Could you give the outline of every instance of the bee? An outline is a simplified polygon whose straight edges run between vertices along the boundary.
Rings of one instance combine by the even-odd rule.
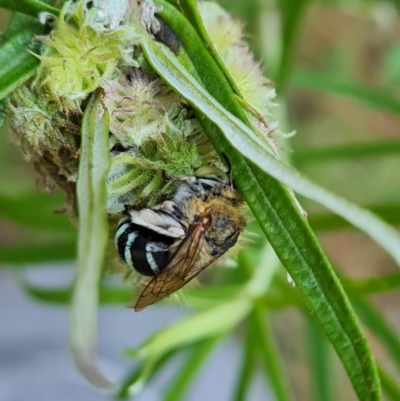
[[[133,269],[142,275],[152,277],[137,299],[134,309],[138,311],[165,298],[185,285],[216,260],[235,244],[245,225],[245,220],[241,212],[243,203],[242,197],[234,187],[232,182],[225,173],[215,167],[200,167],[193,176],[183,177],[172,199],[152,208],[135,209],[127,207],[126,216],[120,221],[115,238],[115,245],[121,258]]]

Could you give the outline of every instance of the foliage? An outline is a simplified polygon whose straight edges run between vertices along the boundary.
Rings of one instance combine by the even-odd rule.
[[[34,17],[39,10],[55,13],[54,8],[39,1],[12,1],[0,1],[0,6],[29,15],[15,14],[0,49],[0,98],[12,94],[9,104],[1,102],[1,108],[19,114],[17,135],[26,145],[28,155],[46,137],[58,169],[64,163],[62,158],[80,152],[79,162],[66,168],[64,182],[77,180],[77,206],[79,210],[78,267],[76,288],[43,289],[21,280],[21,287],[34,298],[42,301],[63,304],[73,299],[71,337],[75,358],[88,379],[99,387],[109,387],[110,383],[97,368],[95,353],[97,304],[126,303],[130,297],[130,289],[100,283],[108,232],[105,210],[118,212],[121,197],[133,189],[140,194],[138,202],[158,203],[153,194],[169,194],[163,175],[190,174],[207,160],[216,160],[216,155],[201,135],[203,131],[217,153],[229,159],[232,175],[257,221],[250,226],[260,237],[240,251],[236,269],[220,269],[215,275],[219,284],[185,291],[185,302],[192,312],[189,317],[156,333],[140,345],[126,351],[139,363],[117,389],[118,398],[136,394],[170,361],[185,351],[181,369],[165,391],[164,400],[182,400],[207,358],[221,341],[240,326],[244,328],[242,359],[232,400],[246,400],[256,370],[264,372],[278,401],[295,400],[287,383],[280,356],[275,347],[271,320],[272,312],[294,305],[305,316],[310,368],[313,376],[313,399],[333,399],[331,344],[340,358],[359,400],[381,400],[381,384],[387,396],[394,401],[400,392],[399,384],[381,364],[378,368],[358,320],[370,330],[393,357],[393,362],[400,368],[398,335],[367,298],[368,294],[396,289],[400,286],[400,273],[363,280],[348,279],[340,266],[333,268],[311,229],[337,231],[351,223],[368,234],[400,263],[400,239],[395,230],[376,216],[381,216],[389,224],[399,224],[399,199],[382,204],[364,199],[375,215],[323,189],[284,164],[276,156],[275,142],[255,129],[258,114],[270,113],[269,107],[262,110],[259,92],[252,93],[243,83],[245,75],[237,74],[226,59],[221,59],[224,38],[213,47],[193,0],[172,1],[157,0],[161,16],[176,33],[184,49],[178,57],[156,44],[144,30],[133,23],[134,29],[121,27],[114,36],[100,30],[96,20],[85,21],[80,6],[66,4],[58,17],[59,28],[43,41],[49,45],[35,80],[37,90],[15,89],[34,75],[39,62],[28,50],[39,55],[40,43],[29,49],[33,36],[44,32]],[[265,12],[279,12],[284,23],[274,39],[257,36],[257,20],[261,18],[258,2],[232,7],[250,22],[249,27],[260,41],[255,46],[259,53],[265,39],[276,51],[276,71],[271,72],[282,95],[300,87],[349,99],[373,110],[400,115],[400,104],[391,86],[373,88],[351,82],[329,71],[324,73],[298,68],[294,65],[294,52],[310,0],[291,8],[289,0]],[[61,217],[48,217],[61,201],[32,193],[11,195],[0,194],[0,217],[16,222],[22,232],[44,234],[34,244],[27,241],[0,249],[0,261],[20,270],[24,263],[73,258],[76,233]],[[400,148],[397,141],[378,141],[370,144],[359,143],[295,150],[291,161],[302,171],[312,167],[346,162],[355,158],[397,156]],[[149,97],[139,104],[134,93],[130,93],[110,74],[122,57],[128,65],[147,65],[157,73],[157,78],[137,77],[135,85],[146,84],[144,91]],[[300,194],[329,208],[339,215],[315,213],[312,207],[307,222],[289,187]],[[109,154],[108,130],[126,146],[146,145],[140,154]],[[385,68],[389,83],[396,82],[397,60],[395,47],[388,52]],[[63,81],[64,60],[73,48],[75,52],[83,48],[83,59],[70,62],[76,69]],[[161,142],[148,134],[153,114],[166,115],[155,129],[169,134]],[[131,58],[126,44],[130,41],[141,44],[146,61]],[[96,95],[86,96],[100,86],[103,78],[108,78],[108,86],[102,89],[111,94],[103,104]],[[84,111],[78,142],[76,126],[65,124],[70,113],[80,114]],[[127,128],[127,121],[136,126],[143,123],[135,140]],[[56,97],[43,100],[37,92],[42,86]],[[183,98],[197,118],[176,106]],[[43,137],[38,137],[32,122],[40,117]],[[292,289],[282,273],[282,264],[297,286]],[[109,124],[106,108],[120,119],[117,125]],[[16,112],[15,99],[31,112]],[[74,18],[65,20],[65,11],[72,6]],[[269,83],[255,73],[260,87]],[[67,38],[69,46],[61,48],[58,41]],[[280,122],[281,127],[289,123],[287,114]],[[66,194],[75,199],[73,191],[68,187]],[[105,180],[109,164],[113,173]],[[235,35],[231,35],[232,46],[237,46]],[[106,191],[116,198],[107,201]],[[249,55],[241,48],[243,60]],[[46,182],[44,188],[55,189]],[[28,207],[36,213],[25,213]],[[282,96],[281,109],[286,104]]]

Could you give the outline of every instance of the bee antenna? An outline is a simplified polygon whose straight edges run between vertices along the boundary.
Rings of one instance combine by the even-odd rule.
[[[228,169],[228,173],[230,174],[231,170],[231,164],[229,159],[226,155],[225,153],[221,153],[221,158]]]

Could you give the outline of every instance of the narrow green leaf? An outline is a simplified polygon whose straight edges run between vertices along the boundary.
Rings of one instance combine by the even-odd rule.
[[[3,43],[19,33],[24,30],[29,30],[29,29],[38,33],[42,31],[43,27],[36,18],[31,17],[21,13],[16,12],[12,14],[12,16],[8,27],[3,37]]]
[[[91,99],[84,112],[81,129],[81,147],[77,186],[77,193],[79,216],[78,259],[76,282],[71,309],[71,346],[74,359],[82,374],[95,386],[101,388],[111,388],[111,383],[98,368],[96,357],[97,323],[98,295],[102,269],[102,265],[108,238],[108,230],[106,210],[106,178],[110,164],[108,139],[109,135],[109,115],[102,105],[100,91],[96,96],[92,95]]]
[[[392,377],[391,376],[383,367],[378,365],[378,369],[381,382],[383,391],[392,401],[399,401],[400,399],[400,391],[399,380],[398,378],[396,379]]]
[[[327,73],[323,73],[316,71],[311,71],[302,69],[294,69],[289,85],[293,87],[297,87],[316,90],[342,96],[352,98],[362,103],[371,108],[396,114],[400,114],[400,102],[395,95],[383,89],[370,88],[357,84],[343,81],[339,78]]]
[[[288,191],[277,182],[261,171],[259,166],[287,184],[301,190],[305,180],[285,167],[267,151],[265,144],[259,144],[254,138],[254,134],[240,121],[224,109],[199,85],[194,81],[168,51],[159,47],[143,32],[142,46],[145,51],[147,59],[161,76],[196,108],[218,125],[224,133],[225,137],[211,130],[206,130],[213,145],[219,153],[223,153],[229,157],[235,181],[281,260],[291,275],[341,357],[360,399],[365,399],[367,393],[371,400],[378,400],[380,391],[375,365],[368,347],[346,298],[325,257],[295,206]],[[207,88],[211,94],[226,93],[221,89],[226,87],[226,81],[219,81],[221,73],[214,73],[214,61],[202,53],[200,44],[193,42],[195,53],[202,57],[203,69],[214,76],[214,84]],[[360,226],[359,215],[354,220],[353,213],[360,210],[354,205],[345,210],[340,211]],[[225,138],[250,159],[257,163],[259,167],[247,161],[227,142]],[[398,245],[397,235],[393,229],[389,229],[390,235],[385,235],[385,244],[389,238],[396,238],[394,242]],[[201,63],[196,63],[186,48],[201,77]],[[329,193],[329,205],[336,209],[337,205]],[[273,165],[269,170],[266,166],[266,160]],[[309,191],[315,193],[316,188],[313,184]],[[284,174],[276,174],[276,170],[285,170]],[[202,126],[207,118],[199,118]],[[371,221],[371,216],[367,215],[368,226]],[[228,106],[236,103],[228,100]],[[400,262],[400,246],[397,250]],[[345,206],[340,201],[340,210]],[[321,191],[319,187],[317,191],[321,196]],[[372,218],[373,223],[377,223],[376,219]],[[383,227],[379,221],[379,228]],[[252,152],[246,153],[249,148]]]
[[[267,316],[263,309],[258,306],[256,306],[250,319],[253,319],[254,329],[257,333],[257,341],[256,345],[265,368],[269,382],[275,395],[277,401],[289,401],[293,399],[290,393],[288,384],[285,378],[285,374],[282,361],[269,329],[266,325],[266,320]]]
[[[145,363],[140,375],[135,382],[131,384],[129,391],[132,394],[137,394],[148,380],[152,372],[159,361],[164,355],[174,350],[198,341],[224,335],[232,331],[236,325],[240,323],[250,311],[251,307],[250,301],[246,299],[241,298],[220,304],[212,308],[200,312],[164,329],[159,331],[149,338],[136,349],[127,349],[126,355],[136,358],[145,359]]]
[[[373,277],[366,279],[354,279],[342,278],[342,284],[346,291],[350,296],[358,296],[391,291],[391,290],[395,290],[400,288],[400,273],[394,273],[381,276]]]
[[[196,3],[194,0],[185,0],[179,3],[188,20],[192,25],[201,39],[205,47],[206,47],[220,69],[223,73],[234,93],[241,97],[240,92],[235,82],[232,78],[210,38],[206,30],[204,25]],[[171,22],[171,12],[174,13],[170,8],[171,6],[164,0],[156,0],[155,3],[163,7],[163,9],[160,14],[161,16],[165,15],[167,20]],[[206,86],[213,83],[213,78],[211,74],[205,77],[203,75],[203,79],[206,78]],[[177,21],[171,27],[176,29],[179,22]],[[209,82],[207,82],[207,78],[209,78]],[[187,33],[191,33],[189,30]]]
[[[282,18],[282,37],[283,45],[278,75],[275,80],[278,86],[284,86],[288,80],[292,66],[292,59],[296,41],[299,36],[298,32],[300,28],[302,19],[305,12],[308,0],[298,0],[294,2],[290,0],[282,0],[278,2],[280,7]]]
[[[33,285],[26,280],[22,280],[22,287],[31,297],[39,301],[47,303],[64,304],[69,304],[73,290],[72,287],[50,288]],[[121,304],[127,304],[132,297],[132,289],[128,287],[111,287],[103,286],[100,290],[99,299],[99,303],[104,305]]]
[[[75,258],[76,248],[75,240],[66,240],[60,239],[59,242],[51,242],[44,244],[30,244],[7,246],[0,247],[0,264],[10,264],[12,268],[23,268],[27,264],[51,262],[59,261],[72,260]]]
[[[133,400],[135,397],[142,389],[134,385],[143,376],[143,370],[145,370],[147,366],[146,364],[139,364],[139,366],[134,368],[127,376],[117,390],[115,397],[118,399],[128,399]],[[165,354],[152,366],[152,370],[149,372],[148,377],[147,383],[155,378],[159,372],[161,372],[165,365],[166,365],[174,358],[178,355],[183,353],[187,351],[186,347],[180,347],[169,352]]]
[[[29,296],[38,301],[52,304],[65,305],[70,303],[72,291],[71,287],[57,288],[40,287],[33,285],[31,285],[28,281],[24,279],[20,281],[22,288]]]
[[[204,339],[214,337],[220,334],[226,334],[240,323],[250,311],[251,305],[249,300],[241,298],[225,302],[183,320],[158,332],[147,340],[135,351],[132,350],[130,354],[142,358],[146,358],[150,356],[158,356],[163,354],[172,349]],[[231,313],[234,309],[235,313]]]
[[[115,398],[118,400],[125,400],[131,398],[130,387],[131,389],[132,384],[136,382],[140,376],[143,368],[143,364],[139,364],[139,366],[135,366],[125,377],[115,393]],[[158,365],[161,369],[165,364],[160,361]],[[158,370],[156,367],[153,371],[154,376]],[[168,358],[163,358],[166,359]]]
[[[69,221],[68,215],[64,213],[55,213],[63,208],[63,196],[52,196],[48,194],[40,193],[28,193],[16,196],[12,196],[4,194],[0,194],[0,217],[10,219],[15,222],[25,226],[45,230],[57,231],[66,234],[72,234],[76,231]]]
[[[355,298],[351,300],[357,313],[364,325],[366,325],[375,335],[385,347],[400,369],[400,337],[398,332],[390,326],[383,316],[382,313],[365,300]]]
[[[1,99],[0,102],[0,130],[3,127],[5,120],[6,115],[5,112],[7,105],[6,99]]]
[[[397,156],[400,154],[400,140],[378,140],[380,141],[365,143],[347,144],[338,146],[326,147],[303,148],[298,149],[291,155],[291,159],[296,166],[308,166],[309,164],[320,163],[331,163],[335,161],[352,160],[359,158],[370,157],[374,157],[394,155]]]
[[[252,383],[253,373],[255,369],[255,365],[256,345],[259,340],[257,334],[256,330],[254,328],[253,319],[248,319],[247,329],[247,333],[243,350],[238,376],[235,381],[236,385],[233,393],[231,399],[234,401],[244,401],[247,399],[247,395],[250,389]]]
[[[316,401],[329,401],[333,400],[332,395],[331,376],[332,378],[333,373],[330,366],[329,349],[327,341],[320,331],[315,325],[315,323],[307,319],[306,324],[306,334],[309,358],[312,376],[311,380],[314,394],[313,399]]]
[[[39,60],[31,54],[28,49],[38,53],[37,42],[32,46],[34,42],[34,36],[42,33],[44,28],[36,19],[16,12],[13,16],[8,29],[0,46],[0,99],[4,98],[18,86],[30,78],[34,75],[39,64]]]
[[[189,69],[191,67],[190,74],[195,77],[201,76],[201,82],[211,94],[218,91],[219,95],[219,102],[227,107],[228,110],[233,111],[244,121],[248,121],[244,112],[235,99],[232,92],[231,82],[235,89],[235,93],[241,96],[235,84],[229,74],[225,67],[223,71],[217,66],[223,64],[218,54],[211,55],[205,45],[211,46],[208,36],[203,27],[198,27],[199,31],[203,32],[203,40],[200,39],[195,30],[190,24],[188,20],[173,7],[162,0],[157,0],[158,4],[164,8],[159,14],[178,35],[184,48],[189,55],[192,66],[185,66]],[[197,11],[197,7],[192,0],[184,0],[179,3],[192,16],[192,20],[196,21],[200,18]],[[229,75],[229,81],[225,78]],[[218,60],[217,64],[213,58]],[[191,76],[189,80],[193,81]]]
[[[0,0],[0,7],[13,11],[17,11],[37,18],[40,12],[46,12],[58,16],[59,10],[49,5],[44,2],[37,0]]]
[[[183,400],[191,383],[212,351],[221,339],[220,337],[215,337],[210,339],[202,340],[199,344],[195,344],[190,355],[174,377],[172,381],[164,391],[163,401],[178,401]]]
[[[189,346],[183,346],[170,351],[165,354],[153,364],[147,374],[147,379],[146,383],[142,382],[143,386],[141,387],[137,386],[137,384],[143,376],[143,371],[147,371],[148,363],[143,364],[139,364],[139,366],[134,368],[126,377],[123,381],[116,393],[116,399],[128,399],[132,400],[136,398],[134,397],[139,394],[145,384],[147,384],[156,377],[161,370],[173,359],[178,355],[180,355],[183,353],[190,352],[196,345],[191,345]]]
[[[4,98],[18,86],[33,76],[40,61],[28,52],[32,39],[34,35],[33,31],[29,29],[25,29],[18,34],[14,36],[7,41],[3,42],[0,47],[0,99]]]
[[[308,221],[311,227],[316,231],[336,230],[348,228],[352,227],[350,223],[343,218],[339,216],[332,214],[322,214],[312,215],[312,214],[308,216]],[[367,209],[378,216],[382,219],[393,225],[400,224],[400,204],[388,204],[386,205],[369,205],[363,206]]]

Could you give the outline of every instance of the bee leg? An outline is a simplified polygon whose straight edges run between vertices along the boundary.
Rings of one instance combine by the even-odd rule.
[[[133,272],[134,271],[128,271],[124,276],[122,280],[123,283],[126,283],[129,279]]]

